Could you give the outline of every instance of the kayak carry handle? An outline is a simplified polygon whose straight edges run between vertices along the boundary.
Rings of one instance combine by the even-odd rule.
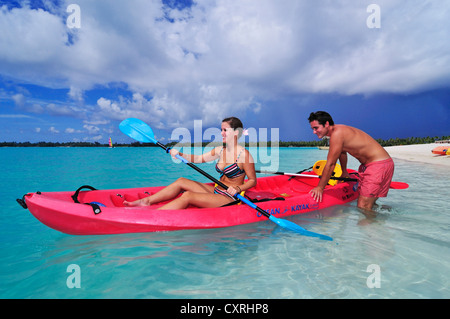
[[[25,209],[27,209],[28,208],[25,201],[25,196],[28,194],[26,194],[20,199],[21,198],[16,199],[16,200],[21,207]]]
[[[75,203],[79,203],[81,204],[79,200],[78,201],[78,196],[81,190],[86,188],[87,189],[94,191],[98,189],[88,185],[84,185],[80,187],[79,187],[72,196],[71,196],[74,202]],[[103,204],[98,202],[93,202],[89,203],[85,203],[83,204],[91,206],[95,215],[96,215],[102,212],[100,206],[107,207]]]
[[[78,199],[79,192],[83,189],[86,188],[90,190],[97,190],[97,189],[91,186],[87,185],[82,185],[84,186],[79,187],[72,196],[71,196],[75,203],[80,203]]]
[[[25,196],[30,196],[34,193],[27,193],[26,195],[25,193],[21,199],[20,198],[16,199],[16,200],[21,207],[25,209],[27,209],[28,208],[26,204]],[[40,195],[41,193],[42,192],[38,191],[34,194],[36,194]]]

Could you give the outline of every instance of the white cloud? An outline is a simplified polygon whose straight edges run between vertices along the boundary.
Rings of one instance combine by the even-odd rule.
[[[110,121],[108,120],[98,120],[94,121],[90,120],[85,120],[82,122],[86,124],[97,125],[105,125],[110,123]]]
[[[45,108],[47,112],[53,115],[68,116],[69,116],[75,113],[74,110],[75,109],[65,105],[57,105],[53,103],[51,103],[47,105],[46,106]]]
[[[24,95],[21,93],[19,93],[14,95],[13,94],[12,98],[15,104],[16,105],[20,107],[24,106],[25,104],[26,99]]]
[[[24,118],[32,118],[32,117],[27,115],[21,114],[0,114],[0,118],[9,118],[13,119]]]
[[[88,125],[87,124],[83,125],[83,128],[86,129],[89,134],[94,135],[92,134],[96,134],[101,130],[97,127],[92,125]]]
[[[317,2],[306,0],[198,0],[193,7],[182,10],[164,10],[160,1],[140,1],[78,0],[82,21],[80,29],[68,29],[65,23],[65,8],[72,1],[67,1],[58,8],[53,6],[51,12],[27,8],[7,10],[5,5],[0,11],[0,74],[39,85],[69,88],[69,97],[78,102],[78,106],[54,103],[34,108],[36,112],[44,110],[52,114],[80,116],[84,107],[84,91],[113,82],[125,83],[133,95],[116,99],[100,96],[90,117],[93,122],[123,119],[127,117],[138,117],[160,127],[172,127],[192,123],[192,119],[201,117],[206,125],[214,124],[224,116],[236,115],[249,109],[258,114],[264,106],[263,99],[276,99],[287,94],[334,92],[342,94],[370,94],[376,92],[413,92],[450,84],[450,41],[446,41],[450,27],[449,8],[443,1],[419,0],[377,0],[381,10],[381,29],[369,29],[365,23],[369,15],[365,8],[374,1],[358,1],[348,0]],[[21,104],[24,99],[16,95],[16,103]],[[171,20],[164,19],[165,13]]]
[[[69,128],[66,128],[64,132],[67,133],[71,134],[78,133],[83,133],[83,131],[79,130],[77,130],[73,128],[67,127]]]
[[[56,128],[52,126],[52,127],[49,128],[49,132],[56,134],[60,133],[60,131],[56,129]]]
[[[79,88],[78,88],[71,86],[68,95],[74,100],[79,101],[83,101],[84,99],[83,95],[83,91]]]
[[[44,107],[39,104],[35,103],[31,104],[27,104],[23,107],[24,109],[25,110],[32,113],[40,114],[44,113],[45,110]]]
[[[103,139],[103,136],[101,135],[95,135],[97,136],[88,137],[84,137],[83,140],[83,141],[87,142],[85,141],[99,141]]]

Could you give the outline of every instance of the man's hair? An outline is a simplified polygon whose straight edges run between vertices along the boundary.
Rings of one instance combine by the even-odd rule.
[[[311,122],[317,120],[319,124],[324,125],[325,125],[328,120],[329,124],[330,125],[334,125],[334,122],[330,114],[326,112],[322,111],[318,111],[316,112],[312,112],[309,117],[308,119],[310,123]]]

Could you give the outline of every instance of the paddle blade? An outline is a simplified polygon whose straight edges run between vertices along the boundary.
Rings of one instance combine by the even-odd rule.
[[[391,181],[390,188],[395,189],[405,189],[409,188],[409,185],[407,183],[401,182],[397,182],[393,181],[392,183]]]
[[[334,240],[331,237],[324,235],[305,230],[305,229],[294,223],[284,219],[280,219],[275,217],[272,215],[270,215],[269,219],[273,222],[282,227],[309,237],[317,237],[323,240],[332,241]]]
[[[154,137],[154,134],[150,126],[141,120],[134,118],[129,118],[122,121],[119,126],[120,129],[123,133],[136,140],[143,143],[152,143],[156,144],[157,142]]]

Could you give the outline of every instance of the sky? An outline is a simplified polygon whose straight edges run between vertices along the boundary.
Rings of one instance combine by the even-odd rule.
[[[330,112],[336,123],[358,127],[374,137],[383,139],[450,135],[450,0],[135,0],[72,0],[0,1],[0,141],[33,142],[107,142],[110,136],[116,144],[134,142],[119,131],[119,122],[130,117],[140,118],[151,126],[158,141],[168,142],[179,138],[179,129],[190,130],[193,139],[209,128],[219,128],[223,117],[234,116],[240,118],[246,128],[255,129],[258,139],[263,139],[263,130],[268,130],[267,138],[285,141],[316,141],[307,119],[310,113],[319,110]]]

